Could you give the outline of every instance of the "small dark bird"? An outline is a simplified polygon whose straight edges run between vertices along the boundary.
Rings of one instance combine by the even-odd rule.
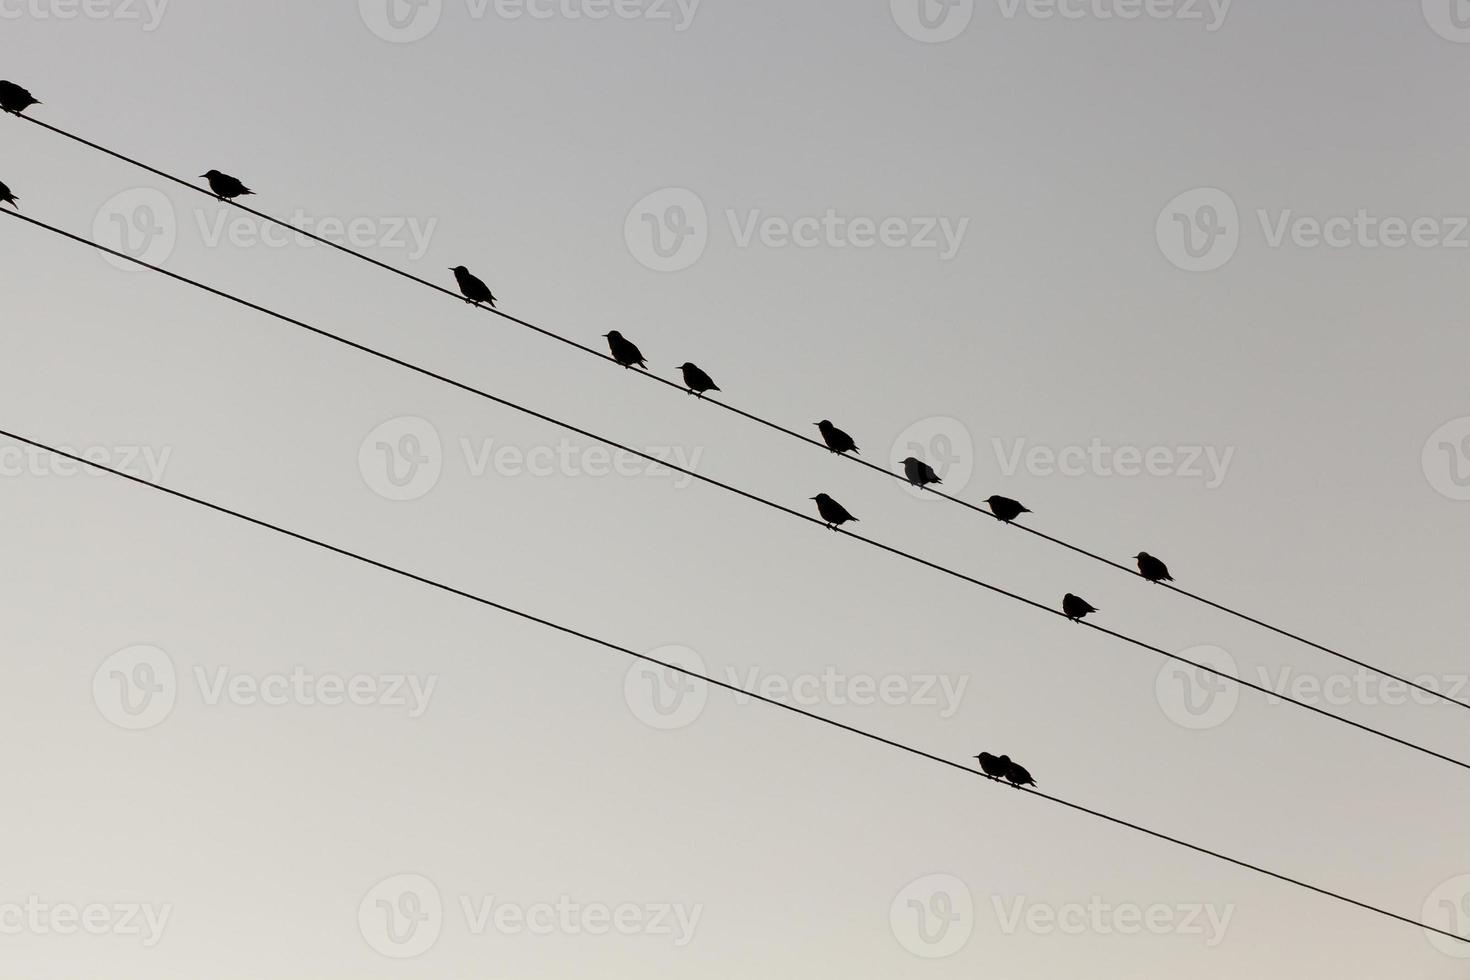
[[[939,484],[943,482],[930,466],[914,457],[909,457],[902,461],[905,476],[912,485],[920,487],[930,484]]]
[[[984,501],[989,505],[992,512],[1001,522],[1010,523],[1024,513],[1032,513],[1029,509],[1017,501],[1000,495],[993,495]]]
[[[1087,615],[1098,610],[1085,600],[1068,592],[1063,598],[1062,609],[1067,618],[1075,622],[1079,622]]]
[[[1004,778],[1018,788],[1027,785],[1036,785],[1036,782],[1025,768],[1012,760],[1007,756],[1002,756],[998,761],[1005,766]]]
[[[824,493],[811,498],[816,504],[820,515],[830,529],[834,530],[841,525],[849,521],[858,522],[857,518],[850,514],[843,506],[828,495]]]
[[[603,335],[607,340],[610,351],[615,361],[626,368],[630,368],[636,365],[647,371],[646,362],[638,347],[633,343],[625,338],[616,330]]]
[[[834,453],[840,454],[851,452],[856,454],[860,452],[851,436],[836,427],[829,420],[823,420],[815,424],[819,429],[825,443]]]
[[[686,362],[680,366],[685,384],[690,394],[694,394],[701,397],[705,392],[721,390],[708,374],[692,363]]]
[[[8,203],[17,210],[19,210],[17,200],[4,182],[0,182],[0,203]]]
[[[466,267],[458,266],[451,269],[455,276],[459,288],[467,303],[477,306],[487,304],[494,310],[496,299],[488,286],[481,280],[470,273]]]
[[[9,81],[0,81],[0,108],[9,113],[19,115],[31,105],[42,104],[22,87]]]
[[[219,200],[229,201],[241,196],[251,195],[255,194],[238,179],[213,169],[200,176],[208,181],[209,187]]]
[[[1173,580],[1165,563],[1145,552],[1141,552],[1135,556],[1140,573],[1147,580],[1155,583]]]
[[[983,752],[974,757],[979,761],[983,773],[993,779],[1003,779],[1009,769],[1002,758]]]

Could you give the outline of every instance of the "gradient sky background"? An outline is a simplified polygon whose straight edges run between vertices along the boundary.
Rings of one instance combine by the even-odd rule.
[[[1004,492],[1032,506],[1031,525],[1122,560],[1144,548],[1168,560],[1181,584],[1400,672],[1464,683],[1470,454],[1438,449],[1470,434],[1465,247],[1272,246],[1257,214],[1450,220],[1470,213],[1463,104],[1470,52],[1445,5],[1236,3],[1219,24],[1171,17],[1049,19],[988,1],[944,44],[911,37],[913,5],[702,2],[682,31],[680,17],[530,18],[456,0],[421,8],[414,42],[383,28],[384,3],[187,3],[98,6],[72,20],[58,0],[0,8],[0,71],[45,101],[32,114],[185,177],[218,167],[257,189],[251,203],[278,216],[434,224],[423,254],[379,239],[370,253],[442,283],[461,262],[490,280],[505,309],[594,345],[611,328],[637,340],[659,374],[690,358],[710,371],[737,405],[796,426],[830,416],[877,462],[948,444],[947,488],[973,501]],[[6,974],[33,977],[928,977],[1465,978],[1470,968],[1407,927],[719,691],[675,731],[646,724],[645,679],[623,657],[125,483],[5,459],[7,683],[0,687],[0,729],[10,749],[0,901],[170,905],[163,938],[0,934]],[[0,221],[5,271],[0,427],[73,448],[168,452],[163,482],[641,650],[687,646],[717,675],[964,683],[957,710],[816,696],[810,709],[961,762],[983,748],[1013,753],[1051,792],[1418,918],[1470,933],[1470,774],[1253,693],[1211,701],[1197,729],[1160,658],[735,498],[668,477],[472,471],[462,446],[588,449],[589,442],[15,222]],[[704,472],[797,507],[827,490],[863,519],[859,531],[1052,604],[1073,590],[1100,606],[1099,622],[1174,650],[1221,647],[1248,678],[1332,683],[1344,665],[761,429],[329,250],[212,236],[238,213],[17,120],[4,119],[3,178],[29,215],[112,244],[123,242],[184,273],[638,446],[678,448]],[[336,678],[410,674],[437,679],[428,707],[209,704],[195,673],[261,678],[297,668]],[[728,218],[824,216],[969,219],[961,249],[741,246]],[[692,936],[475,933],[460,904],[698,906]],[[1006,460],[1015,447],[1087,447],[1204,447],[1233,457],[1218,487],[1200,475],[1051,474]],[[1238,248],[1216,271],[1181,271],[1155,227],[1171,199],[1217,187],[1239,208]],[[109,721],[110,656],[140,644],[164,650],[177,672],[171,714],[140,732]],[[1470,759],[1470,715],[1446,705],[1391,705],[1373,683],[1324,707]],[[648,269],[636,204],[671,187],[691,190],[705,207],[704,254],[681,272]],[[383,956],[371,910],[402,873],[427,877],[444,906],[436,940],[414,959]],[[1222,938],[1201,921],[1157,935],[1017,926],[1095,899],[1110,906],[1231,915]],[[385,500],[376,442],[402,436],[404,416],[426,420],[441,441],[439,480],[415,501]],[[913,897],[974,909],[933,944],[914,933]]]

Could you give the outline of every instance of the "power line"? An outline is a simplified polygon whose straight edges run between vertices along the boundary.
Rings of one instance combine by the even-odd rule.
[[[1168,582],[1158,582],[1165,589],[1359,667],[1458,707],[1470,709],[1470,703],[1312,640],[1304,636]],[[222,202],[259,219],[356,258],[462,302],[460,293],[255,209],[234,199]],[[211,190],[31,116],[20,115],[23,120],[195,192],[217,199]],[[1138,578],[1144,578],[1138,571],[1105,556],[1023,524],[1011,524],[1023,532]],[[541,326],[488,306],[477,308],[603,360],[617,363],[610,355]],[[703,401],[767,428],[827,451],[825,444],[805,434],[707,395]],[[920,489],[979,514],[995,518],[987,509],[926,485]],[[903,475],[856,456],[839,454],[845,459],[894,479],[907,481]],[[674,381],[650,373],[633,373],[681,392],[685,389]]]
[[[831,727],[974,776],[982,775],[967,766],[878,734],[825,716],[634,650],[583,631],[467,591],[190,494],[151,482],[140,477],[0,428],[1,436],[179,499],[410,580],[689,677],[787,711]],[[1028,787],[1022,789],[1029,795],[1275,879],[1391,919],[1469,944],[1470,939],[1327,889],[1074,802]]]
[[[76,235],[20,213],[4,211],[9,216],[139,266],[394,365],[661,466],[807,523],[827,527],[826,522],[754,493],[655,456],[476,387],[198,281]],[[1156,654],[1293,705],[1469,771],[1469,763],[1274,690],[1091,622],[1081,621],[1079,625]],[[836,532],[848,538],[1055,616],[1066,618],[1064,613],[1047,605],[897,547],[837,527]]]

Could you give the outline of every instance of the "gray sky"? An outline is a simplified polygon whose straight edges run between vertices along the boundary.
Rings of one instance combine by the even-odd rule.
[[[1168,560],[1182,585],[1468,698],[1464,601],[1470,528],[1470,418],[1464,302],[1470,144],[1461,134],[1470,34],[1447,4],[1012,3],[795,5],[588,0],[327,4],[1,2],[3,74],[44,100],[33,115],[187,177],[215,167],[246,180],[264,211],[353,238],[375,257],[445,283],[461,262],[490,281],[506,310],[590,343],[612,328],[635,340],[661,375],[693,359],[741,406],[795,426],[831,417],[878,463],[926,454],[966,500],[1004,492],[1029,504],[1034,526],[1122,560],[1144,548]],[[678,692],[616,655],[127,484],[3,454],[9,680],[0,693],[0,728],[11,746],[0,942],[10,973],[38,978],[731,976],[1457,978],[1470,968],[1416,931],[716,690]],[[1010,752],[1052,793],[1470,934],[1468,774],[1256,694],[1215,690],[1137,650],[669,473],[613,466],[594,444],[12,221],[0,223],[7,265],[0,426],[93,453],[146,476],[644,651],[675,647],[713,674],[960,761],[983,749]],[[1334,661],[804,447],[320,247],[268,240],[237,213],[15,120],[4,120],[3,179],[37,217],[795,506],[825,490],[862,518],[859,531],[1052,604],[1073,590],[1101,608],[1097,621],[1463,758],[1470,714],[1413,700]]]

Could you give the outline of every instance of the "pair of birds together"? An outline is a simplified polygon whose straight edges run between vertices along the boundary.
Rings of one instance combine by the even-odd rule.
[[[981,769],[986,776],[997,781],[1004,780],[1018,788],[1029,785],[1037,785],[1035,780],[1025,768],[1012,760],[1006,755],[996,756],[986,752],[982,752],[973,757],[979,761]]]
[[[15,115],[19,115],[32,105],[41,104],[25,88],[7,80],[0,80],[0,110]],[[0,204],[7,203],[19,210],[16,198],[4,183],[0,181]]]

